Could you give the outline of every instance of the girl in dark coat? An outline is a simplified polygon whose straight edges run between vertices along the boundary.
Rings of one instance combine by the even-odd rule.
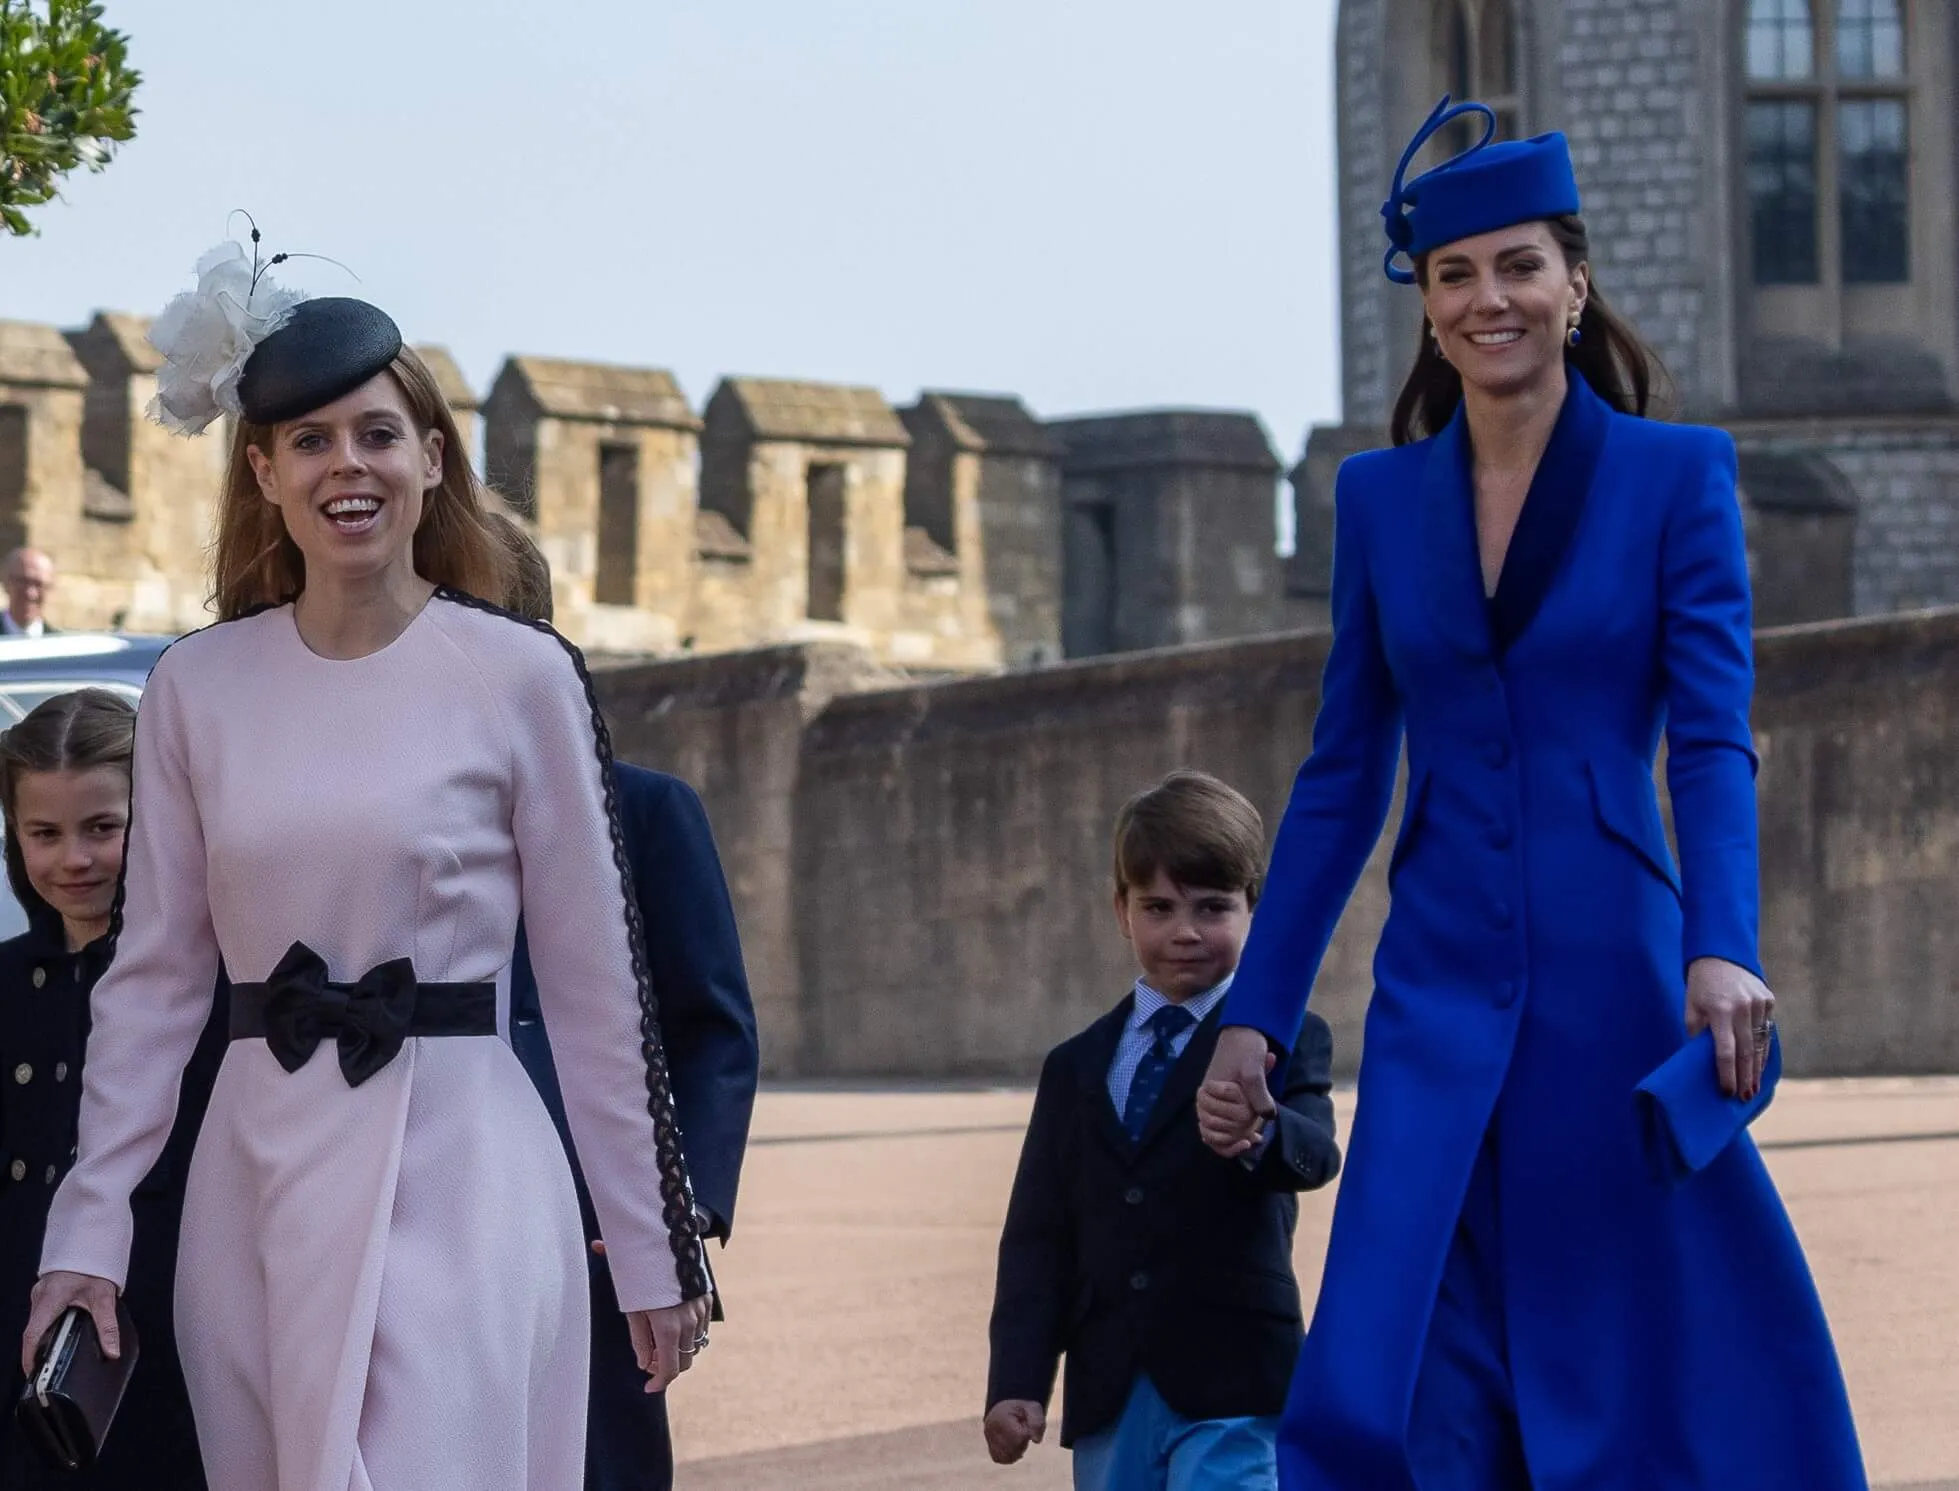
[[[0,737],[0,804],[5,814],[5,862],[10,885],[28,915],[30,931],[0,944],[0,1340],[15,1341],[23,1331],[50,1202],[74,1155],[91,991],[113,952],[108,927],[121,867],[128,814],[134,711],[123,698],[88,688],[48,700]],[[128,1296],[140,1343],[138,1363],[97,1466],[83,1476],[57,1476],[21,1437],[10,1412],[20,1381],[15,1372],[0,1423],[0,1491],[59,1486],[101,1491],[203,1491],[205,1482],[174,1342],[172,1298],[184,1173],[215,1065],[208,1059],[187,1073],[177,1129],[162,1160],[134,1195],[135,1241]],[[208,1038],[201,1053],[215,1057],[222,1047]]]

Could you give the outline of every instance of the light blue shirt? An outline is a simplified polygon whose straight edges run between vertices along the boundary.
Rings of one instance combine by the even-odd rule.
[[[1149,1019],[1173,1002],[1139,978],[1134,985],[1134,1007],[1118,1041],[1108,1076],[1108,1090],[1118,1118],[1124,1113],[1136,1070],[1154,1043],[1154,1034],[1148,1027]],[[1213,988],[1183,1002],[1183,1008],[1194,1017],[1192,1023],[1170,1041],[1175,1058],[1180,1058],[1199,1026],[1223,1001],[1231,986],[1232,977],[1228,976]]]

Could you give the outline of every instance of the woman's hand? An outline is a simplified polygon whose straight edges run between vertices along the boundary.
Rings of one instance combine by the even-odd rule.
[[[121,1356],[116,1307],[119,1289],[108,1279],[85,1274],[56,1271],[42,1275],[32,1290],[29,1316],[22,1339],[21,1358],[24,1374],[31,1378],[37,1369],[36,1357],[41,1340],[69,1306],[80,1305],[87,1309],[93,1321],[104,1356],[113,1361]]]
[[[1253,1148],[1265,1123],[1278,1115],[1265,1078],[1277,1062],[1263,1033],[1251,1027],[1231,1026],[1222,1030],[1196,1104],[1201,1137],[1209,1147],[1224,1158],[1236,1158]]]
[[[668,1308],[628,1313],[629,1330],[639,1367],[649,1375],[646,1393],[663,1392],[681,1373],[689,1369],[700,1347],[705,1345],[710,1312],[710,1298],[703,1296]]]
[[[1751,1101],[1759,1089],[1769,1050],[1775,997],[1762,981],[1743,967],[1716,957],[1697,958],[1687,969],[1686,1021],[1689,1037],[1696,1036],[1705,1028],[1713,1031],[1719,1080],[1723,1093]]]

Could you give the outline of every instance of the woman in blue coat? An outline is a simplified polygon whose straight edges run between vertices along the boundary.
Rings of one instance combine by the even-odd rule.
[[[1245,1147],[1272,1106],[1263,1079],[1270,1048],[1289,1048],[1330,936],[1384,824],[1405,731],[1410,771],[1366,1028],[1357,1112],[1320,1295],[1281,1431],[1281,1485],[1290,1491],[1856,1491],[1867,1483],[1830,1334],[1798,1243],[1758,1154],[1744,1133],[1678,1182],[1649,1164],[1634,1098],[1641,1081],[1673,1060],[1741,1119],[1758,1103],[1774,1040],[1758,957],[1750,599],[1732,441],[1721,431],[1648,422],[1650,354],[1592,288],[1576,184],[1562,135],[1491,145],[1488,109],[1444,101],[1404,155],[1387,208],[1390,277],[1421,286],[1429,324],[1394,419],[1395,447],[1349,460],[1337,480],[1332,641],[1310,756],[1299,772],[1199,1111],[1207,1140],[1228,1155]],[[1482,142],[1405,185],[1407,165],[1427,137],[1466,111],[1487,119]],[[1664,725],[1680,867],[1669,853],[1651,771]]]

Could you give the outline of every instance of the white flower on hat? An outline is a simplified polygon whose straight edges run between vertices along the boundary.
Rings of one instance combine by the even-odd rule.
[[[260,342],[284,326],[306,295],[274,284],[236,242],[227,242],[207,251],[196,264],[197,287],[174,297],[153,324],[148,339],[165,360],[157,372],[157,392],[149,407],[149,416],[173,432],[194,436],[222,414],[242,413],[236,389],[246,363]]]

